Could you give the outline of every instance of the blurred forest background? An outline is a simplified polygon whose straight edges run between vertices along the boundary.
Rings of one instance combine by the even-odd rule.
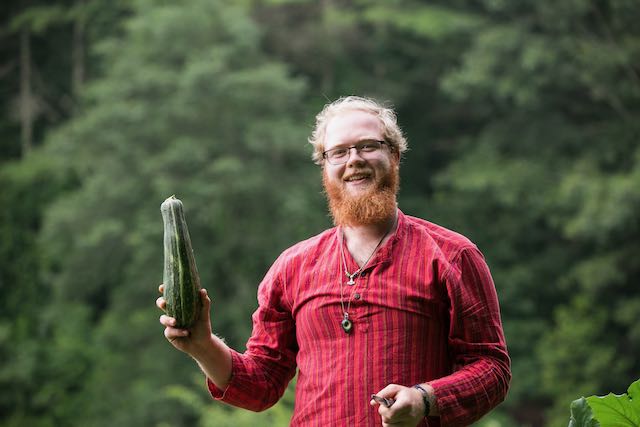
[[[241,351],[250,332],[257,285],[276,256],[288,246],[330,226],[320,182],[320,169],[311,162],[308,137],[315,115],[326,102],[347,94],[371,96],[394,105],[411,144],[402,168],[400,205],[405,213],[423,217],[468,235],[483,251],[492,270],[499,294],[514,374],[508,400],[476,425],[490,427],[567,426],[570,402],[582,395],[621,393],[640,375],[640,30],[639,0],[455,0],[426,2],[414,0],[192,0],[185,2],[154,0],[2,1],[0,54],[0,424],[4,426],[286,426],[294,399],[290,389],[279,404],[262,414],[236,410],[211,401],[195,363],[165,342],[154,301],[163,272],[161,202],[173,193],[183,200],[203,283],[212,295],[214,329]]]

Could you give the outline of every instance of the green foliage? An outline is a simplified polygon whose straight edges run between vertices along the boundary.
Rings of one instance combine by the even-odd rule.
[[[439,39],[465,31],[473,30],[480,26],[481,20],[480,16],[474,14],[457,11],[447,7],[417,4],[401,7],[397,5],[372,2],[365,15],[365,19],[373,24],[390,25],[398,29],[408,31],[430,39]]]
[[[631,427],[640,425],[640,379],[631,384],[628,389],[627,393],[619,395],[615,395],[611,393],[605,396],[592,396],[585,398],[583,397],[572,402],[571,407],[571,416],[569,427]]]
[[[593,418],[593,413],[590,407],[587,402],[586,398],[583,397],[572,402],[570,407],[571,411],[571,416],[569,424],[569,427],[600,427],[600,423]]]
[[[59,24],[67,19],[67,15],[65,10],[62,6],[41,5],[39,6],[33,6],[27,9],[22,13],[13,18],[8,28],[12,31],[19,31],[23,28],[28,28],[35,33],[40,33],[44,31],[51,25]]]
[[[548,2],[523,3],[487,2],[491,19],[475,34],[457,69],[442,79],[441,88],[461,103],[472,104],[478,125],[460,136],[455,160],[436,179],[436,205],[429,210],[445,222],[475,238],[488,257],[499,292],[513,364],[514,377],[507,406],[526,397],[528,409],[547,407],[548,425],[557,425],[563,420],[567,398],[579,390],[621,387],[621,381],[637,368],[638,341],[627,338],[634,325],[627,316],[613,315],[622,307],[637,307],[638,294],[634,286],[640,269],[632,254],[638,240],[639,188],[637,184],[638,128],[629,115],[639,107],[637,78],[629,70],[635,48],[625,49],[627,39],[637,39],[639,33],[629,25],[628,14],[639,15],[623,1],[606,5],[581,0],[567,7]]]
[[[194,385],[188,386],[170,386],[164,389],[164,394],[171,399],[170,404],[183,406],[189,408],[196,414],[202,414],[202,418],[198,424],[199,427],[252,427],[256,425],[273,426],[283,426],[289,423],[293,406],[295,382],[295,377],[286,390],[281,400],[274,406],[261,413],[235,409],[225,405],[212,405],[209,397],[195,391]],[[203,378],[199,377],[196,379],[201,383]]]
[[[43,272],[53,303],[45,307],[51,336],[69,339],[73,342],[51,340],[45,367],[65,380],[42,383],[42,400],[56,406],[49,416],[57,424],[142,425],[162,420],[187,425],[201,414],[166,412],[168,396],[158,396],[156,390],[172,383],[181,384],[193,368],[191,360],[170,350],[161,337],[157,310],[152,307],[162,275],[162,223],[158,207],[167,194],[180,193],[189,209],[190,226],[203,280],[214,299],[246,301],[214,314],[214,325],[237,347],[249,336],[250,314],[255,306],[255,287],[271,261],[289,242],[307,235],[327,220],[310,208],[320,197],[308,191],[316,174],[305,150],[304,131],[295,122],[304,82],[289,77],[285,67],[260,53],[257,29],[241,9],[209,1],[192,2],[189,6],[139,2],[123,36],[105,41],[99,48],[106,66],[105,75],[88,86],[82,109],[75,119],[52,133],[42,153],[79,179],[78,187],[60,197],[47,208],[45,226],[39,238],[46,267]],[[83,349],[91,350],[86,357],[91,363],[66,364]],[[82,332],[66,330],[68,324],[84,328]],[[144,348],[146,352],[130,354],[131,348]],[[265,229],[278,230],[277,234],[264,236]],[[290,217],[304,218],[308,221],[289,221]],[[91,395],[96,400],[91,405],[85,400]],[[281,186],[290,188],[289,192],[278,191]]]
[[[640,425],[640,379],[630,385],[627,393],[620,395],[615,395],[611,393],[605,396],[591,396],[586,399],[593,412],[595,417],[603,427],[610,426],[633,426]]]
[[[42,365],[48,350],[40,342],[46,338],[48,324],[41,314],[42,304],[50,297],[50,292],[43,284],[39,273],[42,267],[41,252],[37,244],[37,236],[41,228],[43,209],[53,200],[73,184],[73,179],[55,168],[44,156],[31,156],[29,163],[6,163],[0,171],[0,206],[0,254],[0,288],[3,296],[0,300],[0,358],[4,361],[0,367],[0,389],[12,391],[0,394],[0,413],[9,414],[7,425],[47,425],[38,421],[38,416],[49,409],[48,402],[38,397],[44,392],[41,387],[43,379],[51,377],[53,373]]]
[[[162,223],[158,205],[173,192],[184,200],[202,282],[213,298],[213,327],[240,351],[249,333],[257,283],[281,249],[328,226],[317,169],[311,164],[306,140],[316,111],[329,99],[348,94],[373,95],[395,106],[411,147],[402,166],[401,209],[464,233],[476,242],[487,258],[498,290],[514,374],[508,401],[477,425],[490,426],[554,426],[566,423],[566,401],[591,389],[620,390],[640,368],[639,292],[640,190],[640,82],[640,7],[632,0],[509,1],[497,0],[438,2],[364,0],[352,1],[273,0],[230,2],[198,0],[179,5],[163,0],[110,1],[92,0],[56,4],[2,5],[7,17],[0,70],[5,109],[0,118],[0,286],[4,294],[0,302],[0,422],[4,425],[286,425],[294,402],[291,388],[282,403],[260,415],[212,403],[192,361],[165,343],[153,304],[162,272]],[[16,32],[27,27],[33,38],[33,89],[39,101],[34,154],[14,164],[20,132],[13,101],[20,93]],[[87,83],[80,97],[70,95],[72,26],[85,22]]]
[[[601,372],[607,372],[613,377],[622,379],[629,370],[629,361],[625,359],[618,360],[615,343],[608,338],[606,328],[607,312],[601,308],[596,308],[596,302],[577,295],[572,301],[572,306],[558,308],[555,318],[555,329],[543,337],[538,350],[544,369],[541,376],[543,389],[553,392],[555,396],[564,396],[567,403],[576,393],[585,394],[590,390],[600,388],[602,383]],[[552,409],[558,419],[566,414],[566,403]],[[594,348],[594,341],[598,341],[602,344]]]

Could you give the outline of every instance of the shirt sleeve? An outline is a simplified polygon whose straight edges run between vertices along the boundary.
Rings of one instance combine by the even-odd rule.
[[[491,274],[482,254],[473,246],[461,251],[444,275],[444,281],[450,302],[449,311],[450,318],[448,343],[453,364],[453,374],[428,382],[434,388],[442,426],[466,426],[476,421],[504,400],[508,390],[511,377],[510,362],[502,326],[497,295]]]
[[[295,361],[297,346],[294,322],[284,294],[284,287],[279,272],[281,263],[277,260],[261,283],[258,290],[258,309],[252,314],[253,328],[252,334],[247,343],[247,349],[243,354],[231,349],[232,365],[231,381],[223,391],[207,378],[207,384],[212,397],[232,405],[254,411],[262,411],[274,405],[282,396],[288,384],[295,374],[296,366]]]

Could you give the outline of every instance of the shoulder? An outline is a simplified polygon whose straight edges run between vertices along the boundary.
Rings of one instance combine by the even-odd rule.
[[[435,245],[438,251],[442,253],[446,259],[451,260],[459,256],[462,251],[469,249],[477,250],[476,245],[467,237],[457,232],[424,219],[407,215],[404,215],[407,233],[410,236],[425,240],[425,244],[431,245]]]
[[[326,230],[316,235],[301,241],[293,245],[282,252],[276,261],[276,264],[285,265],[292,264],[298,264],[302,261],[317,258],[319,254],[327,250],[335,240],[336,227]]]
[[[493,286],[490,272],[484,256],[475,244],[467,237],[457,232],[431,222],[415,217],[407,217],[407,227],[409,236],[413,233],[422,237],[421,244],[427,246],[432,245],[433,260],[438,265],[439,277],[442,281],[452,284],[480,283]]]
[[[275,300],[280,300],[284,295],[285,306],[291,309],[292,305],[292,300],[289,294],[289,288],[302,271],[309,269],[322,259],[322,252],[327,251],[330,246],[332,241],[335,241],[335,227],[312,237],[297,243],[283,251],[274,262],[268,271],[260,284],[258,292],[258,300],[261,305],[273,305]]]

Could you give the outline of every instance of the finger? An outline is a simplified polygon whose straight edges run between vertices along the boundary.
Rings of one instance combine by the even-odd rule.
[[[200,296],[202,303],[202,307],[201,311],[200,318],[205,320],[210,321],[210,315],[211,299],[209,298],[207,290],[203,287],[200,291]]]
[[[399,385],[395,384],[390,384],[385,387],[376,393],[375,394],[381,397],[388,398],[393,398],[403,387]]]
[[[376,403],[385,406],[388,408],[392,406],[395,402],[395,400],[391,398],[384,398],[374,394],[371,397],[370,403],[373,407]]]
[[[203,288],[201,289],[200,290],[200,296],[204,304],[205,302],[210,305],[211,301],[211,300],[209,296],[208,295],[208,290],[207,292],[206,288]]]
[[[176,322],[175,318],[174,318],[164,314],[160,316],[160,323],[166,327],[175,327],[176,323]]]
[[[410,425],[414,426],[414,420],[410,417],[406,416],[406,414],[400,414],[389,413],[385,414],[380,414],[382,422],[383,420],[383,425]]]
[[[189,336],[189,332],[188,330],[180,329],[170,327],[166,327],[168,328],[165,328],[164,333],[165,337],[171,342],[179,338],[183,338]]]
[[[378,413],[384,421],[388,421],[390,419],[391,415],[391,408],[387,408],[386,406],[382,404],[378,406]]]
[[[156,301],[156,306],[162,310],[166,310],[166,300],[162,297],[158,297]]]
[[[159,293],[163,294],[164,292],[164,284],[160,284],[158,288],[159,292]]]

